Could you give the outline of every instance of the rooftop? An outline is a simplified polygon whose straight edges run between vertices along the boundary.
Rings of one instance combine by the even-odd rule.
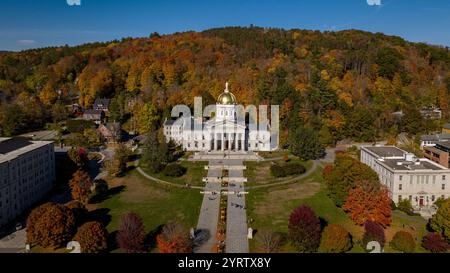
[[[54,142],[49,141],[32,141],[25,138],[0,138],[0,163],[6,162],[16,158],[21,155],[42,147]]]
[[[380,157],[386,158],[393,157],[403,157],[407,152],[404,151],[394,146],[382,146],[378,147],[363,147],[366,149]]]
[[[450,139],[450,134],[434,134],[432,135],[422,135],[421,138],[422,141],[449,141]]]
[[[448,170],[448,169],[433,162],[427,159],[423,158],[418,158],[414,156],[414,155],[394,146],[381,146],[379,147],[364,147],[362,148],[372,153],[378,157],[377,160],[379,163],[395,171],[418,171],[433,170],[431,171],[440,170]]]
[[[394,170],[405,171],[409,171],[430,170],[445,170],[447,169],[439,165],[435,164],[432,162],[426,159],[416,159],[418,160],[413,162],[411,161],[407,161],[403,159],[387,159],[382,161],[384,164]]]

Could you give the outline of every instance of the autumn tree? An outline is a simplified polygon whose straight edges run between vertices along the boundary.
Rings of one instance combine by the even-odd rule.
[[[430,227],[436,232],[441,234],[448,240],[450,240],[450,199],[446,199],[440,206],[437,211],[435,215],[432,218],[430,222]]]
[[[353,158],[346,154],[337,154],[334,166],[327,169],[324,177],[328,190],[328,194],[337,206],[340,207],[346,202],[348,195],[351,189],[355,188],[359,181],[364,181],[364,184],[370,185],[376,188],[379,183],[378,175],[368,166]]]
[[[68,151],[68,155],[71,160],[76,164],[79,169],[80,169],[84,168],[88,161],[88,157],[86,149],[82,148],[73,148]]]
[[[72,238],[74,234],[76,226],[75,223],[75,218],[71,209],[59,204],[47,203],[34,209],[27,218],[27,242],[32,245],[37,245],[46,248],[58,248],[62,246]]]
[[[294,210],[291,214],[289,220],[289,226],[288,224],[289,231],[288,236],[292,243],[296,248],[300,252],[316,252],[318,248],[320,243],[321,233],[321,228],[320,219],[316,215],[314,211],[308,206],[302,205]]]
[[[89,222],[82,225],[78,230],[74,238],[74,240],[80,243],[81,247],[81,251],[84,253],[100,253],[106,251],[108,247],[107,241],[108,239],[108,233],[101,223],[97,222]]]
[[[321,242],[319,249],[319,252],[324,253],[342,253],[347,251],[351,249],[352,245],[351,237],[347,230],[345,230],[342,226],[335,224],[330,224],[323,230]]]
[[[392,240],[389,245],[395,250],[402,251],[400,252],[407,253],[413,253],[415,250],[416,244],[415,246],[415,241],[413,237],[409,232],[403,231],[398,231],[394,236]]]
[[[72,178],[69,183],[69,185],[71,189],[72,198],[86,205],[89,201],[91,190],[93,183],[91,179],[89,174],[87,172],[80,170],[79,170],[74,173]]]
[[[104,167],[108,172],[111,175],[116,177],[121,175],[126,171],[129,158],[131,154],[131,152],[125,145],[121,144],[116,149],[113,158],[104,162]]]
[[[193,244],[192,240],[189,236],[189,232],[178,222],[170,222],[164,226],[161,233],[157,236],[157,240],[158,248],[160,253],[192,253],[192,244]]]
[[[265,230],[259,230],[256,236],[256,239],[259,243],[259,248],[265,253],[276,253],[279,249],[280,248],[282,243],[283,243],[283,237],[280,233],[265,229]]]
[[[143,223],[141,218],[137,214],[133,213],[127,213],[121,216],[118,232],[116,237],[118,246],[129,253],[137,253],[144,252],[145,249],[144,244],[146,235]]]
[[[344,211],[348,213],[350,218],[358,225],[363,225],[365,222],[370,221],[376,222],[385,227],[390,225],[392,220],[391,215],[391,198],[390,200],[388,189],[384,188],[377,190],[367,190],[362,186],[358,186],[350,191],[349,195],[343,207]]]
[[[362,240],[364,250],[370,242],[378,242],[382,248],[383,247],[384,247],[386,240],[385,233],[383,227],[379,224],[375,222],[369,221],[367,221],[364,225],[364,232]]]
[[[423,237],[422,244],[423,247],[433,253],[444,253],[450,250],[450,246],[442,236],[441,234],[437,233],[428,233],[427,235]]]
[[[159,119],[158,112],[157,108],[152,104],[150,103],[144,103],[140,104],[136,104],[133,111],[136,124],[136,128],[138,133],[141,134],[147,134],[154,126]]]

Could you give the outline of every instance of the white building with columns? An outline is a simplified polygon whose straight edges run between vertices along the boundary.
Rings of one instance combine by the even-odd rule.
[[[429,207],[433,205],[438,198],[450,198],[450,169],[444,167],[434,162],[424,158],[418,158],[411,154],[394,146],[378,146],[376,147],[361,147],[361,162],[372,168],[379,176],[380,182],[389,189],[391,199],[397,204],[404,199],[408,199],[414,207]]]
[[[207,120],[203,118],[199,120],[192,117],[179,117],[178,119],[166,120],[164,124],[164,134],[167,141],[173,140],[176,143],[182,146],[184,150],[189,151],[212,152],[233,152],[266,151],[274,151],[276,148],[271,139],[278,136],[272,136],[269,123],[256,126],[249,126],[248,121],[244,121],[238,122],[238,107],[236,97],[229,91],[228,82],[224,91],[218,98],[213,117]]]

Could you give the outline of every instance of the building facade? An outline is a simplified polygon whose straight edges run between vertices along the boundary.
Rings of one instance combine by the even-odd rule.
[[[437,199],[450,197],[450,170],[425,158],[416,158],[414,155],[393,146],[384,146],[380,147],[361,147],[361,161],[373,169],[379,176],[380,182],[389,189],[391,199],[397,204],[404,199],[409,199],[414,207],[418,208],[432,206]]]
[[[0,138],[0,226],[7,224],[13,220],[27,209],[31,207],[39,201],[50,191],[55,180],[55,164],[54,147],[53,142],[45,141],[31,141],[23,139]]]
[[[164,134],[168,142],[171,140],[180,145],[187,151],[197,151],[212,152],[216,151],[231,152],[266,151],[271,151],[277,148],[271,145],[273,137],[271,133],[269,124],[259,124],[258,128],[253,128],[253,126],[249,126],[248,122],[238,122],[238,108],[236,98],[230,91],[227,84],[225,90],[218,98],[215,108],[215,113],[214,117],[208,120],[198,120],[192,117],[181,117],[175,120],[166,120],[164,124]]]

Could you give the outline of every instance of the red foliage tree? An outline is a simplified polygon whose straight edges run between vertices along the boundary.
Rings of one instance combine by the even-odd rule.
[[[310,207],[304,205],[295,209],[290,216],[289,223],[289,233],[288,235],[294,246],[301,252],[315,252],[319,246],[320,242],[321,234],[321,229],[320,220],[315,213]]]
[[[182,225],[177,222],[172,222],[165,225],[161,233],[157,237],[158,248],[160,253],[192,253],[192,241],[189,236],[188,233]]]
[[[74,173],[72,178],[69,183],[69,185],[71,189],[72,197],[73,199],[78,201],[85,205],[88,203],[90,194],[91,194],[91,189],[93,185],[93,183],[88,173],[84,171],[79,170]]]
[[[79,242],[81,246],[81,251],[84,253],[100,253],[106,251],[108,247],[107,243],[108,237],[108,233],[104,227],[98,222],[89,222],[84,224],[79,228],[77,233],[75,236],[74,240]]]
[[[125,250],[129,253],[135,253],[144,252],[144,243],[146,235],[143,223],[141,218],[137,214],[133,213],[127,213],[122,216],[121,219],[117,236],[117,243],[120,248]]]
[[[364,229],[365,229],[362,241],[363,243],[363,247],[366,248],[367,244],[370,242],[374,241],[380,243],[381,247],[384,247],[386,240],[385,233],[383,227],[379,224],[375,222],[369,221],[367,221],[364,225]]]
[[[30,244],[38,245],[45,248],[57,248],[62,246],[72,238],[76,227],[75,222],[75,218],[71,209],[59,204],[47,203],[38,207],[31,212],[27,220],[27,242]]]
[[[367,190],[362,186],[358,186],[350,191],[347,200],[343,207],[344,211],[348,213],[350,218],[358,225],[363,225],[367,221],[371,221],[379,223],[384,227],[389,226],[392,220],[391,217],[391,201],[387,188],[382,188],[378,190]]]
[[[429,233],[423,238],[422,242],[422,246],[426,249],[433,253],[444,253],[450,250],[450,246],[445,240],[440,233]]]

